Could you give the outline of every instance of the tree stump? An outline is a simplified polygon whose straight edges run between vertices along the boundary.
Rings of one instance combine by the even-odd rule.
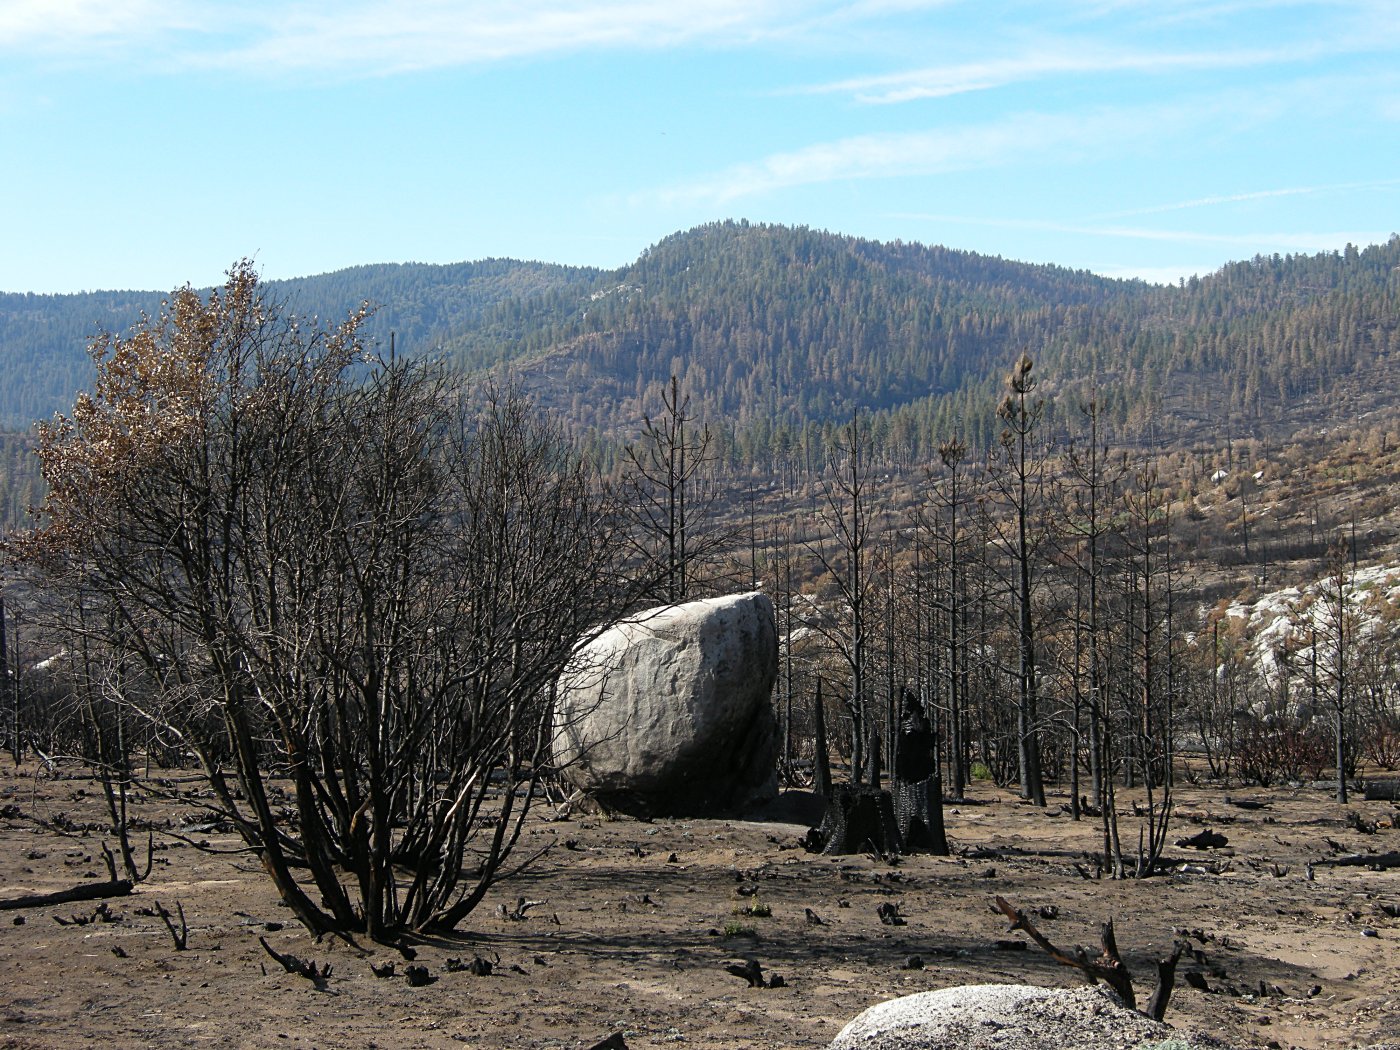
[[[848,855],[865,852],[888,855],[902,852],[903,847],[895,816],[893,799],[890,792],[863,785],[840,784],[833,787],[821,824],[809,831],[805,844],[810,851],[830,855]]]

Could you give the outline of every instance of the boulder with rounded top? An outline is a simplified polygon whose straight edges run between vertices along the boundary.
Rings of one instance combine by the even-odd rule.
[[[777,735],[770,698],[777,671],[777,634],[772,602],[759,592],[663,606],[628,619],[579,650],[560,682],[556,712],[555,758],[575,785],[606,808],[641,815],[702,815],[732,812],[776,796]]]

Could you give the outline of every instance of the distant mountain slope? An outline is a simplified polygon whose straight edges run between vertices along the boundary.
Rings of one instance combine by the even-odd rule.
[[[268,282],[268,288],[299,315],[342,318],[367,299],[377,308],[368,332],[386,341],[392,331],[405,352],[446,352],[465,367],[493,365],[524,338],[546,331],[560,315],[574,312],[601,280],[601,271],[495,259],[450,265],[404,264],[367,265],[292,281]],[[0,294],[0,429],[20,429],[72,404],[74,394],[89,383],[92,375],[85,348],[97,330],[125,331],[139,320],[142,312],[155,313],[165,292],[101,292],[69,295]]]
[[[1258,258],[1174,288],[1115,281],[1051,266],[1031,266],[942,248],[870,242],[802,229],[717,223],[666,239],[616,275],[616,283],[582,314],[517,355],[539,396],[577,423],[606,429],[655,407],[652,391],[673,372],[681,376],[700,413],[732,427],[743,458],[762,464],[766,455],[802,444],[805,434],[846,418],[857,407],[875,413],[877,433],[896,459],[928,458],[935,437],[959,430],[976,440],[992,440],[998,429],[994,414],[1006,372],[1023,349],[1035,357],[1045,394],[1094,385],[1111,417],[1137,431],[1149,422],[1179,436],[1206,425],[1242,434],[1268,426],[1276,430],[1397,401],[1400,381],[1385,364],[1400,347],[1400,238],[1370,249],[1310,257]]]
[[[138,319],[142,310],[153,310],[161,298],[158,294],[134,292],[100,292],[61,296],[0,293],[0,429],[21,429],[65,406],[71,406],[75,392],[90,383],[91,372],[84,349],[90,338],[100,329],[125,329]]]
[[[1115,282],[1054,267],[1030,266],[939,248],[873,242],[799,229],[720,222],[666,239],[618,274],[614,289],[594,301],[530,369],[545,395],[558,394],[560,408],[579,422],[602,427],[641,415],[648,392],[674,372],[680,376],[702,414],[743,427],[795,429],[846,418],[854,408],[890,413],[952,394],[981,392],[997,381],[1021,347],[1036,351],[1081,316],[1151,294],[1146,285]]]
[[[544,339],[560,324],[577,314],[590,295],[606,285],[607,276],[603,270],[490,258],[480,262],[443,265],[413,264],[366,265],[293,281],[268,282],[274,293],[283,296],[294,313],[333,318],[342,316],[366,300],[377,310],[368,330],[371,336],[386,340],[393,331],[401,348],[408,353],[446,354],[468,371],[494,365],[519,352],[523,344]]]
[[[681,377],[698,413],[723,427],[735,457],[761,465],[860,408],[873,413],[881,441],[902,460],[928,455],[930,438],[959,428],[978,440],[990,439],[1002,376],[1023,349],[1036,358],[1045,394],[1096,383],[1102,404],[1123,424],[1154,423],[1180,433],[1205,424],[1240,432],[1263,425],[1294,426],[1394,404],[1400,396],[1400,378],[1389,364],[1400,345],[1400,237],[1372,248],[1311,256],[1257,258],[1176,287],[1159,287],[915,244],[885,244],[803,229],[724,221],[673,235],[616,272],[496,259],[443,267],[413,264],[365,266],[275,285],[298,312],[339,317],[364,298],[380,304],[374,331],[396,333],[401,353],[441,353],[465,371],[509,366],[539,398],[581,431],[628,429],[655,404],[651,393],[674,372]],[[20,427],[69,403],[87,374],[82,345],[97,325],[125,328],[160,298],[151,293],[101,293],[82,296],[0,296],[0,426]]]

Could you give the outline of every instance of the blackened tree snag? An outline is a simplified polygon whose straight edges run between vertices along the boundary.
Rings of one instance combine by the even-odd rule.
[[[898,831],[905,851],[925,850],[940,856],[948,855],[942,804],[942,781],[933,761],[937,739],[918,699],[911,689],[904,688],[894,761],[894,806]]]
[[[818,677],[816,683],[816,693],[813,708],[813,715],[815,739],[814,770],[815,778],[814,785],[817,793],[825,799],[831,799],[832,787],[828,738],[826,730],[824,701],[822,687],[822,679]]]
[[[1046,806],[1042,765],[1039,706],[1038,638],[1032,610],[1037,570],[1040,566],[1044,529],[1038,523],[1043,505],[1047,473],[1045,448],[1035,435],[1044,413],[1044,401],[1031,397],[1036,384],[1031,357],[1022,353],[1008,380],[1009,392],[998,409],[998,416],[1005,425],[990,475],[996,494],[1008,514],[994,522],[997,542],[1009,558],[1008,596],[1014,610],[1018,657],[1018,700],[1016,709],[1020,795],[1040,807]]]
[[[817,511],[829,537],[807,545],[824,572],[832,578],[846,613],[828,624],[823,617],[815,625],[849,669],[848,695],[845,699],[851,728],[850,776],[858,784],[867,770],[867,753],[875,726],[869,691],[870,657],[868,652],[872,585],[870,541],[874,514],[870,504],[870,448],[872,439],[869,422],[856,412],[829,451],[828,476],[822,482],[822,503]]]
[[[696,596],[697,567],[732,540],[732,533],[711,528],[717,507],[718,492],[705,476],[717,458],[711,428],[704,426],[694,433],[695,418],[678,376],[672,375],[661,393],[662,411],[657,418],[644,415],[642,436],[623,450],[628,462],[625,483],[633,498],[629,504],[636,528],[627,538],[645,565],[644,575],[655,584],[648,596],[675,605]]]

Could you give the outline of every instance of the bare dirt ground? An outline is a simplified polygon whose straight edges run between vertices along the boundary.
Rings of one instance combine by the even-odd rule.
[[[1212,851],[1168,849],[1182,866],[1172,875],[1137,881],[1087,880],[1076,868],[1097,845],[1095,822],[1073,823],[1056,798],[1041,812],[988,785],[977,784],[970,803],[948,807],[952,858],[824,858],[800,849],[801,823],[701,820],[643,822],[540,813],[526,846],[558,845],[465,922],[460,939],[419,942],[415,959],[436,979],[416,988],[403,977],[407,962],[394,948],[312,940],[281,908],[254,857],[240,853],[210,854],[158,833],[154,873],[130,896],[108,902],[113,921],[61,926],[55,918],[90,917],[95,903],[0,912],[0,1050],[109,1046],[586,1048],[618,1032],[628,1048],[822,1048],[855,1013],[885,998],[959,984],[997,981],[1073,986],[1077,975],[1023,942],[991,905],[998,893],[1027,911],[1058,946],[1096,945],[1101,920],[1115,919],[1119,944],[1146,1000],[1155,959],[1167,954],[1177,930],[1195,932],[1180,971],[1201,974],[1209,992],[1178,983],[1167,1022],[1239,1046],[1342,1048],[1400,1038],[1400,871],[1323,865],[1328,856],[1400,850],[1397,807],[1384,801],[1338,806],[1322,787],[1263,790],[1181,787],[1172,840],[1209,827],[1228,835],[1228,846]],[[0,898],[105,880],[101,798],[86,778],[7,767],[0,772]],[[333,969],[321,987],[278,967],[258,939]],[[160,828],[203,819],[193,803],[146,801],[136,815]],[[753,988],[726,968],[751,956],[783,986]],[[188,921],[188,948],[180,952],[154,907],[156,901]],[[539,902],[518,921],[496,912],[523,897]],[[896,904],[904,925],[885,925],[876,913],[881,904]],[[478,957],[493,963],[489,976],[458,968]],[[1352,812],[1380,827],[1368,835],[1347,822]],[[234,838],[207,832],[209,846],[234,849]],[[392,961],[397,976],[377,978],[371,968]],[[1137,819],[1127,816],[1123,833],[1136,842]]]

